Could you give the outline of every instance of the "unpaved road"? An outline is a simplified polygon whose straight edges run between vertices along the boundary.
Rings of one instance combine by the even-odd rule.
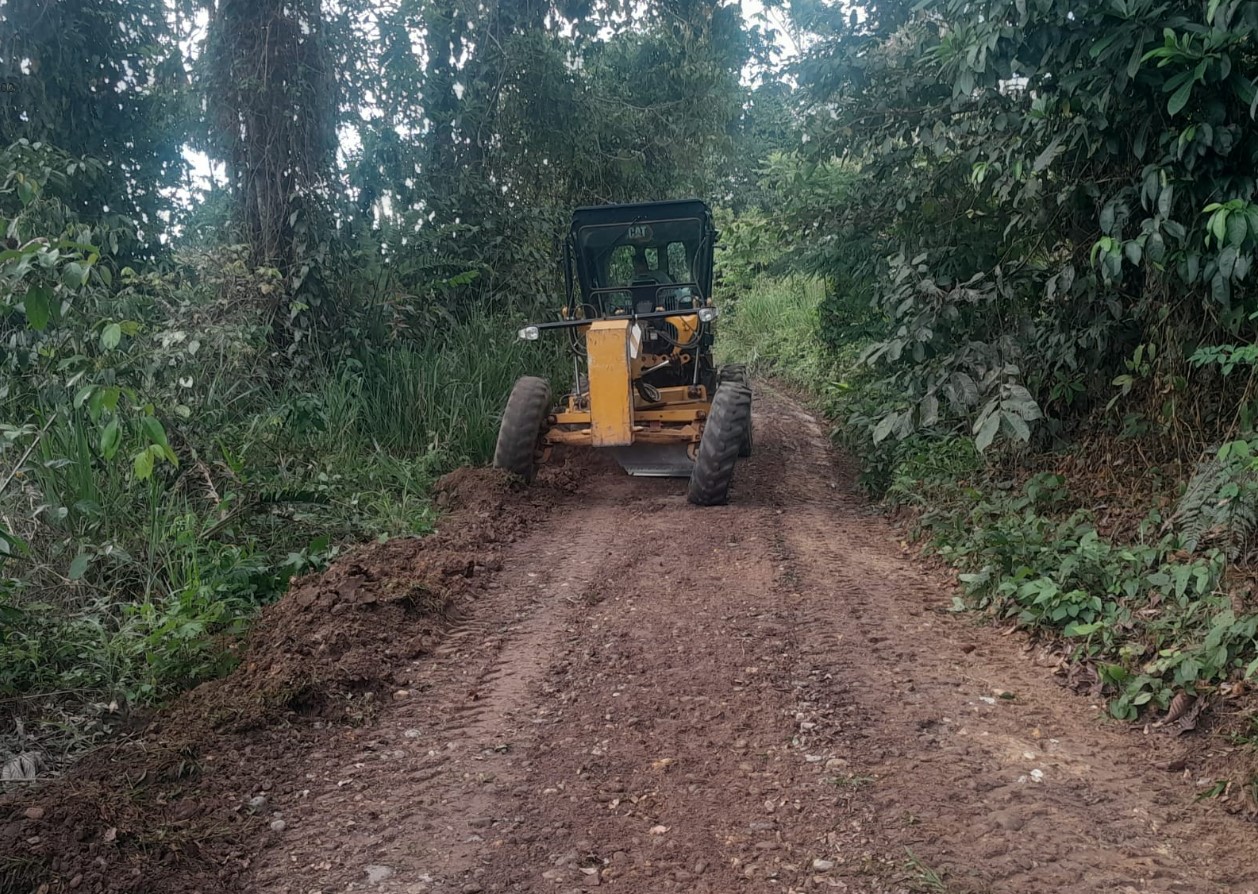
[[[1096,705],[1058,686],[1021,639],[948,612],[948,585],[902,548],[895,532],[857,493],[816,422],[788,399],[761,388],[756,400],[757,455],[739,468],[731,506],[699,511],[684,502],[684,482],[630,478],[598,465],[589,480],[503,553],[502,569],[437,651],[398,671],[409,682],[370,725],[331,734],[274,781],[270,807],[282,814],[284,830],[253,862],[245,890],[278,894],[372,890],[384,894],[581,891],[596,887],[625,892],[894,891],[1009,892],[1258,892],[1258,837],[1253,826],[1197,799],[1194,774],[1166,770],[1201,742],[1140,732],[1108,722]]]

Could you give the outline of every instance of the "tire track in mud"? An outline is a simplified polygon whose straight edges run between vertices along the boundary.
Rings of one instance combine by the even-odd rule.
[[[603,547],[599,563],[570,563],[570,518],[542,520],[523,545],[506,551],[502,570],[462,621],[451,626],[432,654],[398,672],[399,687],[385,716],[372,730],[346,730],[338,750],[361,749],[340,773],[306,774],[311,786],[292,801],[288,837],[279,847],[262,854],[247,890],[289,892],[352,890],[365,887],[378,891],[429,890],[434,879],[457,877],[471,870],[485,829],[513,822],[493,815],[495,799],[528,759],[513,742],[513,722],[541,673],[560,631],[553,616],[562,607],[585,602],[598,574],[622,564],[630,544],[613,540]],[[598,529],[615,521],[596,515],[590,520]],[[331,755],[315,754],[310,763],[326,762]],[[457,802],[459,817],[445,816]]]
[[[732,505],[699,511],[684,502],[684,482],[628,478],[609,466],[596,468],[578,496],[504,551],[500,573],[432,655],[398,671],[399,695],[371,728],[344,730],[305,766],[303,788],[283,807],[288,827],[280,844],[259,855],[248,890],[264,892],[570,892],[602,887],[634,894],[749,891],[952,892],[1241,892],[1258,889],[1258,845],[1251,827],[1194,798],[1193,780],[1157,769],[1192,746],[1106,722],[1089,702],[1057,686],[1016,638],[949,613],[948,582],[906,555],[893,529],[858,496],[816,421],[783,395],[761,388],[756,401],[757,455],[738,468]],[[925,866],[943,876],[936,888]]]

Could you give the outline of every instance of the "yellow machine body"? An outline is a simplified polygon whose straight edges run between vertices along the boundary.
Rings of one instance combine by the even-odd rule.
[[[631,374],[638,351],[634,329],[628,320],[611,319],[594,322],[586,333],[590,415],[590,443],[597,447],[629,446],[633,443],[634,413]]]
[[[676,356],[641,353],[641,328],[628,318],[593,320],[588,328],[583,327],[587,362],[587,389],[568,396],[567,401],[550,416],[543,440],[544,447],[560,445],[616,448],[617,460],[634,475],[683,476],[690,473],[712,398],[703,385],[658,388],[649,400],[634,384],[644,371],[671,360],[680,363],[689,361],[690,355],[675,351]],[[692,315],[667,318],[687,342],[691,340],[699,321]]]

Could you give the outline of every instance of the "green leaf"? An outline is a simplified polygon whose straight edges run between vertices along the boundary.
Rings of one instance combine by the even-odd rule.
[[[1229,279],[1232,277],[1238,256],[1238,252],[1235,246],[1229,245],[1218,255],[1218,267],[1219,275]]]
[[[102,432],[100,440],[100,451],[105,460],[112,460],[115,456],[119,447],[121,438],[121,430],[117,418],[111,419]]]
[[[1001,414],[993,412],[981,420],[975,432],[975,443],[978,450],[983,453],[991,445],[1000,427]]]
[[[928,394],[919,404],[919,424],[924,428],[928,428],[933,426],[938,422],[939,416],[939,402],[937,397],[933,394]]]
[[[1019,415],[1015,413],[1007,412],[1002,411],[1001,415],[1004,424],[1010,431],[1014,439],[1022,443],[1027,443],[1030,439],[1030,430],[1026,421]]]
[[[1052,140],[1048,146],[1037,156],[1033,163],[1033,172],[1038,173],[1043,171],[1051,165],[1053,161],[1065,151],[1062,137],[1058,136]]]
[[[52,315],[52,307],[53,297],[51,291],[45,286],[33,286],[28,289],[23,301],[25,315],[30,328],[39,331],[44,331],[47,327]]]
[[[37,186],[31,181],[24,178],[18,180],[17,187],[17,194],[19,199],[23,206],[29,206],[33,201],[38,191]]]
[[[1181,85],[1171,96],[1168,101],[1167,108],[1168,114],[1173,116],[1178,114],[1187,104],[1190,99],[1194,82],[1190,79]]]
[[[110,323],[103,330],[100,337],[100,343],[103,350],[111,351],[119,346],[122,335],[122,331],[121,326],[117,323]]]
[[[1226,230],[1227,241],[1229,245],[1237,247],[1241,246],[1245,239],[1247,234],[1248,228],[1247,216],[1242,213],[1233,213],[1228,216]]]
[[[1115,210],[1114,203],[1111,201],[1102,208],[1099,218],[1099,225],[1102,232],[1107,235],[1113,235],[1113,231],[1115,219]]]
[[[134,458],[133,463],[133,469],[135,477],[139,480],[147,480],[152,474],[154,462],[153,457],[147,448],[138,453]]]
[[[1228,208],[1222,208],[1215,212],[1209,222],[1209,227],[1211,233],[1221,246],[1227,234],[1227,220],[1230,215]]]
[[[88,568],[93,557],[89,553],[79,552],[72,561],[69,568],[67,576],[71,581],[81,580],[84,576]]]
[[[142,428],[151,443],[164,447],[168,446],[168,439],[165,430],[161,423],[156,417],[150,415],[144,415],[141,419]]]
[[[892,432],[898,420],[898,414],[892,413],[882,419],[875,428],[872,437],[875,445],[886,439]]]
[[[62,281],[67,288],[73,289],[77,289],[81,287],[88,273],[88,269],[78,262],[71,262],[63,268],[62,275]]]

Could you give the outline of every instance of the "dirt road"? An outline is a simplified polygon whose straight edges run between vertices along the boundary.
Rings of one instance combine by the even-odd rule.
[[[603,467],[502,553],[501,571],[438,649],[398,670],[399,692],[369,726],[337,730],[291,764],[269,798],[281,831],[252,863],[245,890],[292,894],[315,892],[567,892],[599,887],[640,894],[669,891],[1205,892],[1258,891],[1258,838],[1252,826],[1195,797],[1194,743],[1108,723],[1098,706],[1057,686],[1016,637],[948,612],[949,588],[902,548],[894,531],[857,495],[817,423],[785,397],[761,388],[756,402],[757,455],[739,468],[732,505],[704,511],[688,506],[678,481],[632,479]]]

